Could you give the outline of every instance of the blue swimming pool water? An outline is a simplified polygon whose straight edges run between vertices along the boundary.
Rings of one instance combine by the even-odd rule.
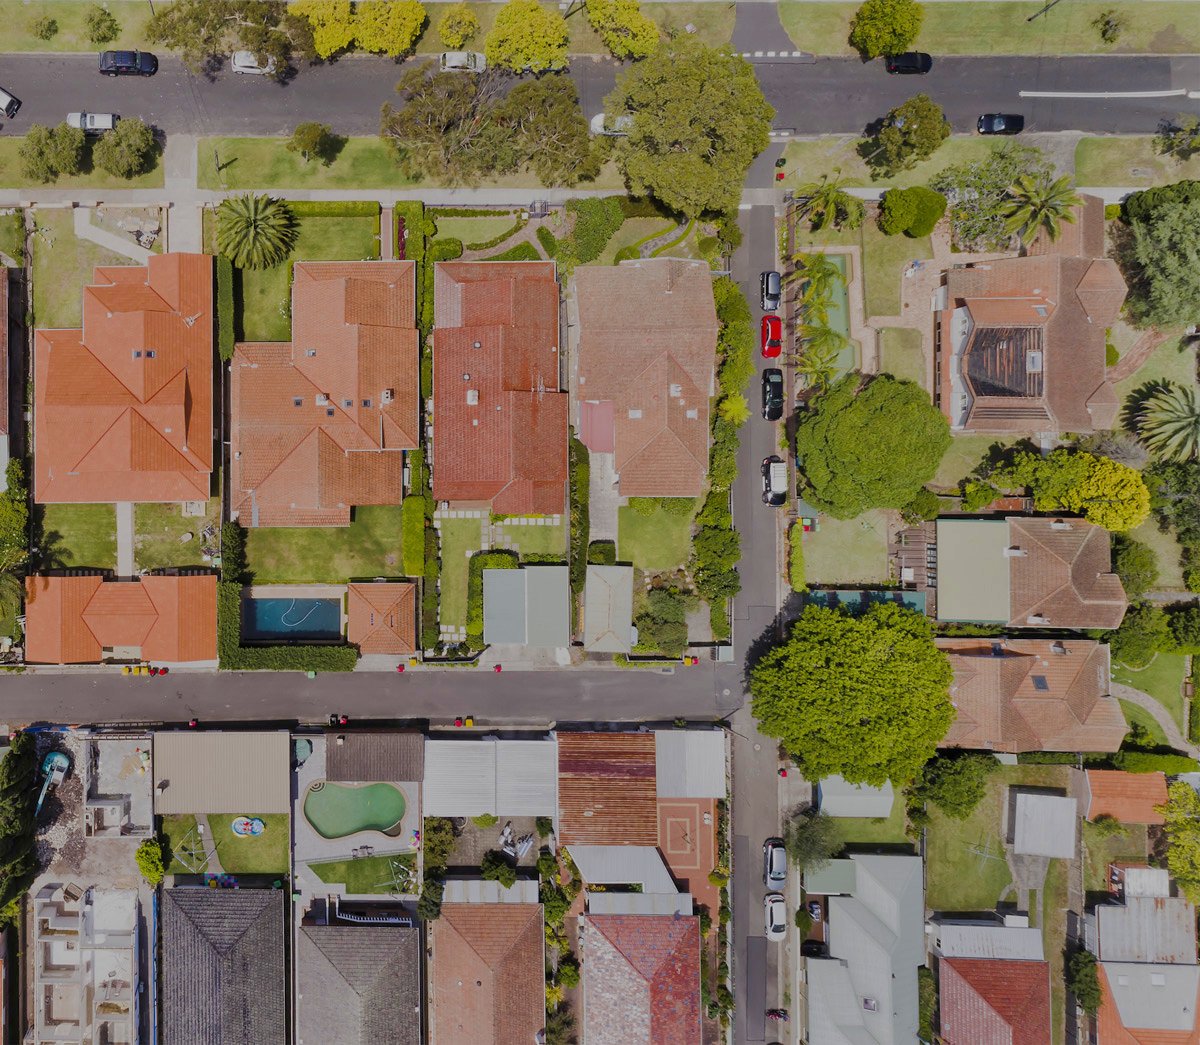
[[[341,624],[341,600],[337,598],[267,598],[263,599],[244,599],[242,605],[242,641],[261,642],[339,641],[342,637]]]

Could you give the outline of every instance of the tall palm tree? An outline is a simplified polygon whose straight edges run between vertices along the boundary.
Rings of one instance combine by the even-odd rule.
[[[1185,461],[1196,457],[1200,448],[1200,405],[1194,388],[1168,383],[1152,392],[1143,400],[1137,419],[1137,430],[1139,438],[1150,451],[1162,459],[1170,461]]]
[[[823,324],[827,322],[832,290],[836,283],[846,284],[846,275],[825,253],[796,254],[792,259],[796,267],[785,278],[785,284],[798,280],[802,281],[801,294],[799,304],[807,322]]]
[[[837,360],[841,352],[849,343],[848,339],[839,332],[825,325],[801,327],[803,342],[796,356],[796,373],[804,379],[806,386],[822,392],[834,377]]]
[[[1022,244],[1028,246],[1042,229],[1052,241],[1058,239],[1063,222],[1075,223],[1075,215],[1073,209],[1081,203],[1080,197],[1074,192],[1069,175],[1052,180],[1051,174],[1044,171],[1035,176],[1021,175],[1009,189],[1009,203],[1005,213],[1008,231],[1019,235]]]
[[[296,217],[286,202],[270,196],[245,194],[224,199],[217,210],[217,244],[219,252],[240,268],[259,269],[272,267],[282,263],[294,247],[298,233]]]
[[[860,226],[866,211],[863,202],[845,191],[839,170],[831,175],[826,174],[818,181],[799,186],[795,193],[797,204],[797,213],[802,220],[808,220],[813,230],[820,232],[832,227],[852,230]]]

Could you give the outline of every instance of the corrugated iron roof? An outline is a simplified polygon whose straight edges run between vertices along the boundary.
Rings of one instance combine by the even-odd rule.
[[[651,732],[641,733],[560,733],[558,738],[559,756],[559,836],[561,844],[582,843],[629,845],[658,845],[655,738]]]
[[[657,798],[704,798],[723,799],[727,796],[725,734],[723,730],[688,729],[684,730],[655,730],[656,772]]]
[[[154,733],[153,762],[155,778],[155,813],[159,815],[180,814],[285,814],[291,811],[290,734],[283,730],[268,732],[183,732],[161,731]]]

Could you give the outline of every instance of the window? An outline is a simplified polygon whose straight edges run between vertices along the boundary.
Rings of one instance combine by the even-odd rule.
[[[146,358],[155,358],[156,354],[156,350],[148,350],[144,353]]]
[[[366,398],[361,401],[363,408],[370,408],[372,404],[372,399]]]
[[[305,353],[306,357],[311,358],[317,356],[317,350],[309,348],[311,349],[306,349]]]
[[[1046,677],[1042,675],[1033,675],[1032,679],[1035,690],[1041,692],[1049,692],[1050,688]]]
[[[336,411],[333,407],[329,407],[326,412],[327,416],[331,417],[335,416]]]
[[[353,407],[353,399],[343,399],[343,408],[349,409]]]
[[[303,404],[303,397],[293,397],[293,403],[294,407],[301,407]]]
[[[135,359],[139,359],[142,358],[142,352],[139,350],[134,350],[131,356]]]

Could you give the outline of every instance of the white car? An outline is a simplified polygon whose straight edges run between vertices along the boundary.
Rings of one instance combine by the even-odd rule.
[[[238,74],[261,75],[272,75],[276,69],[276,63],[274,58],[268,58],[266,65],[260,64],[255,53],[250,51],[243,50],[233,53],[231,61],[231,66],[234,73]]]
[[[787,927],[787,911],[785,897],[778,893],[768,893],[764,900],[764,927],[767,940],[773,942],[779,942],[785,939]]]
[[[88,135],[98,135],[113,129],[120,118],[118,115],[109,113],[96,113],[74,112],[67,115],[66,122],[70,127],[81,129]]]
[[[482,53],[461,51],[441,52],[439,59],[439,71],[444,72],[455,72],[482,73],[486,68],[486,58]]]
[[[633,116],[628,113],[621,114],[610,120],[605,113],[601,112],[593,116],[589,123],[589,127],[591,135],[616,136],[627,136],[633,124]]]

